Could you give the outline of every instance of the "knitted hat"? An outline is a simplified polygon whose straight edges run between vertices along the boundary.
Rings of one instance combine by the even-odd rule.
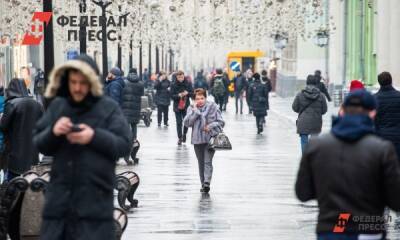
[[[110,70],[110,74],[111,72],[114,76],[119,77],[123,75],[123,74],[120,68],[116,67],[114,67]]]
[[[361,81],[357,80],[353,80],[352,82],[351,80],[350,88],[350,92],[357,91],[355,90],[365,89],[364,85]]]
[[[349,106],[357,107],[361,107],[367,110],[375,110],[377,107],[377,103],[375,98],[372,94],[367,91],[363,89],[359,89],[349,93],[349,94],[345,99],[343,105],[343,107],[351,107]]]

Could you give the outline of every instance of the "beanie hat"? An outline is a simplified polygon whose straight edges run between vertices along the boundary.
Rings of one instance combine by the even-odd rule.
[[[137,69],[136,68],[132,68],[129,70],[129,74],[133,73],[131,74],[137,74]]]
[[[357,80],[353,80],[352,82],[351,80],[350,88],[350,92],[351,92],[361,89],[365,89],[364,85],[361,81]]]
[[[115,76],[119,77],[123,75],[121,70],[119,70],[121,69],[117,67],[113,67],[110,71],[110,73],[111,73]]]
[[[377,107],[377,103],[375,97],[369,92],[363,89],[359,89],[349,93],[349,94],[345,99],[343,105],[343,107],[351,107],[349,106],[357,107],[361,107],[367,110],[375,110]]]
[[[316,77],[317,76],[309,75],[308,74],[306,84],[309,85],[317,85],[318,83],[318,81]]]

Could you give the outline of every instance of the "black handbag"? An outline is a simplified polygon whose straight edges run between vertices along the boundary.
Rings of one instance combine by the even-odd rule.
[[[209,148],[210,150],[219,151],[228,150],[232,150],[232,146],[230,141],[228,137],[222,132],[220,133],[214,137],[211,138],[209,142]]]

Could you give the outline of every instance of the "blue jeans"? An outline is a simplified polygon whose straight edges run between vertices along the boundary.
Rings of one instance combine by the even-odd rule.
[[[302,153],[304,153],[306,147],[309,141],[309,135],[307,134],[298,134],[300,135],[300,139],[301,145]]]

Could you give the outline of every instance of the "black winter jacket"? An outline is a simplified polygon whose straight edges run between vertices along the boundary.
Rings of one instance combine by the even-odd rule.
[[[124,114],[129,124],[130,123],[139,123],[140,119],[141,105],[141,97],[144,96],[144,84],[139,78],[137,74],[129,74],[125,82],[125,86],[122,93],[122,103],[121,107]]]
[[[375,95],[378,103],[377,114],[375,120],[375,124],[376,130],[378,135],[385,139],[391,141],[395,146],[398,154],[400,157],[400,92],[396,90],[391,86],[383,86]]]
[[[330,102],[331,102],[331,98],[329,93],[324,83],[323,82],[319,82],[317,85],[318,88],[321,92],[322,93],[326,96],[326,99]]]
[[[250,88],[248,92],[249,96],[248,96],[251,102],[253,112],[254,116],[265,116],[267,115],[267,111],[269,108],[269,98],[268,100],[269,91],[268,87],[264,84],[262,84],[260,80],[256,80],[252,86]]]
[[[348,127],[339,127],[337,131],[311,139],[302,157],[295,187],[297,197],[302,201],[314,199],[318,201],[319,211],[317,233],[331,233],[337,223],[341,213],[350,213],[351,217],[345,228],[345,233],[378,233],[373,231],[363,231],[359,229],[359,223],[353,222],[353,216],[360,217],[382,216],[386,205],[396,211],[400,211],[400,168],[394,147],[391,143],[371,134],[363,134],[358,130],[369,129],[362,125],[365,120],[352,122]],[[373,129],[373,123],[370,119],[370,129]]]
[[[156,93],[155,98],[155,103],[159,106],[169,106],[171,102],[171,95],[170,91],[171,83],[168,79],[165,79],[161,81],[159,80],[157,80],[155,84]]]
[[[327,111],[327,105],[325,97],[321,93],[318,88],[312,85],[309,85],[297,95],[292,105],[293,112],[299,113],[297,124],[297,134],[317,134],[321,132],[322,128],[322,117]]]
[[[117,160],[130,152],[131,134],[126,120],[118,104],[110,98],[104,97],[94,100],[88,105],[73,105],[67,99],[57,97],[50,105],[44,116],[40,120],[35,131],[34,141],[41,153],[54,157],[51,172],[51,180],[46,195],[46,202],[43,214],[44,219],[56,219],[65,220],[67,216],[73,220],[83,219],[95,221],[101,220],[110,222],[113,218],[113,193],[115,178],[115,169]],[[63,116],[70,117],[75,124],[85,123],[94,129],[95,133],[91,142],[87,145],[78,145],[69,143],[65,136],[58,137],[54,135],[52,129],[57,120]]]
[[[245,77],[243,76],[238,76],[233,79],[235,88],[235,92],[238,93],[238,94],[244,92],[242,91],[246,91],[248,87],[248,83]]]
[[[186,101],[185,110],[189,107],[190,103],[190,98],[194,97],[193,96],[193,88],[191,84],[185,79],[183,82],[175,81],[176,82],[171,85],[171,97],[174,103],[173,107],[175,112],[179,112],[180,111],[178,108],[179,100],[182,98],[178,95],[181,93],[185,91],[186,91],[189,93],[185,98]]]
[[[28,93],[23,80],[15,79],[11,81],[7,90],[7,98],[5,104],[3,116],[1,120],[0,126],[5,135],[6,148],[5,149],[5,160],[9,170],[17,174],[21,174],[27,171],[38,162],[38,152],[32,141],[32,133],[37,121],[43,115],[43,110],[41,105],[31,97],[28,96]]]

